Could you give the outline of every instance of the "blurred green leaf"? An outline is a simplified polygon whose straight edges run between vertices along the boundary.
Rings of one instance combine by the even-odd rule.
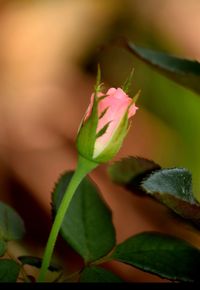
[[[144,158],[136,157],[131,156],[131,157],[124,158],[108,166],[108,173],[112,181],[120,185],[121,185],[130,190],[135,190],[136,188],[140,188],[140,184],[143,179],[153,171],[159,169],[161,167],[152,161]]]
[[[163,53],[138,46],[128,41],[126,44],[127,49],[138,58],[162,74],[169,78],[185,87],[190,89],[199,94],[200,94],[200,63],[196,61],[185,59],[175,57],[165,53]]]
[[[83,271],[80,276],[80,282],[84,282],[99,283],[107,283],[112,282],[114,283],[119,282],[117,283],[122,282],[124,281],[119,277],[113,273],[107,270],[100,267],[92,266],[90,267],[86,267]]]
[[[7,241],[12,240],[17,240],[22,239],[23,235],[24,237],[25,231],[24,223],[23,221],[16,211],[9,206],[5,204],[2,202],[0,202],[0,239],[3,239]]]
[[[107,254],[115,245],[115,230],[112,223],[112,215],[110,210],[101,197],[97,188],[92,181],[86,177],[81,183],[75,193],[64,219],[61,229],[61,234],[66,241],[84,258],[85,262],[94,261]],[[61,176],[56,186],[52,196],[53,210],[57,211],[64,193],[71,179],[73,172],[68,172]]]
[[[8,259],[1,259],[0,262],[0,282],[16,282],[20,271],[20,265],[15,262],[15,261]]]
[[[112,258],[122,262],[136,267],[144,271],[152,273],[157,275],[161,277],[173,280],[186,281],[190,282],[193,281],[200,281],[199,271],[200,267],[200,251],[188,243],[180,239],[170,236],[154,232],[145,232],[131,237],[122,243],[118,245],[112,255]]]
[[[191,174],[187,169],[181,168],[175,168],[171,169],[162,169],[152,173],[149,177],[142,182],[142,188],[148,193],[167,206],[179,215],[186,219],[190,221],[198,227],[200,227],[200,205],[194,198],[192,191],[192,178]]]
[[[19,256],[18,259],[23,265],[29,265],[33,266],[37,268],[40,268],[42,263],[42,259],[37,257],[29,256]],[[61,267],[52,263],[51,263],[48,269],[53,272],[57,272],[61,270]]]
[[[4,240],[0,240],[0,256],[3,256],[5,254],[6,248],[6,242]]]

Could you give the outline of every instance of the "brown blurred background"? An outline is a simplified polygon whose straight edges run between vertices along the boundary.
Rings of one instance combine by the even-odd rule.
[[[168,167],[183,166],[189,168],[194,176],[194,187],[196,198],[200,198],[199,192],[200,156],[199,151],[200,141],[199,134],[200,122],[199,117],[200,101],[197,96],[160,76],[142,64],[126,51],[112,44],[113,39],[124,36],[138,44],[192,59],[200,59],[200,20],[199,16],[200,4],[198,0],[185,1],[159,0],[140,1],[136,0],[76,0],[10,1],[0,1],[0,170],[1,200],[6,201],[16,209],[25,220],[27,234],[22,248],[18,243],[11,247],[16,253],[41,255],[50,229],[50,196],[54,183],[63,171],[75,169],[77,154],[74,143],[78,126],[89,101],[94,86],[97,62],[101,64],[103,82],[111,86],[120,86],[134,65],[135,77],[132,89],[133,94],[141,87],[142,93],[138,104],[140,108],[134,119],[132,127],[122,149],[115,159],[129,155],[137,155],[152,159],[162,166]],[[200,241],[198,235],[185,226],[176,223],[165,208],[150,200],[133,195],[111,183],[106,173],[106,166],[102,165],[91,174],[113,212],[113,220],[117,230],[117,241],[121,242],[132,234],[148,230],[155,230],[174,234],[198,245]],[[163,281],[157,277],[118,263],[114,262],[108,265],[126,281]],[[78,268],[79,258],[60,239],[57,249],[57,258],[67,265],[69,272]]]

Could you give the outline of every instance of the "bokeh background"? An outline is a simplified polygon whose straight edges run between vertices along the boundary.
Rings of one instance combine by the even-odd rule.
[[[136,44],[169,53],[179,57],[200,60],[200,20],[199,16],[200,4],[199,0],[162,0],[148,0],[144,1],[134,0],[37,0],[28,1],[22,0],[0,0],[0,172],[1,200],[6,201],[16,209],[25,220],[27,232],[23,247],[14,243],[11,248],[18,253],[24,252],[41,255],[47,238],[50,226],[50,194],[57,179],[63,171],[75,168],[77,155],[74,142],[80,121],[87,106],[94,86],[97,63],[101,65],[102,79],[107,86],[120,86],[129,74],[130,70],[134,67],[135,75],[131,90],[132,96],[140,88],[142,92],[138,104],[140,108],[135,117],[131,129],[122,149],[115,159],[130,155],[146,157],[153,160],[164,167],[186,167],[192,172],[195,197],[200,200],[200,103],[199,96],[163,77],[142,63],[127,51],[113,41],[123,36]],[[177,225],[175,220],[170,217],[166,209],[150,200],[134,196],[110,182],[106,173],[106,166],[102,165],[91,175],[100,188],[104,198],[113,211],[113,220],[117,230],[118,243],[132,234],[146,230],[157,230],[177,235],[199,245],[200,240],[197,234],[184,226]],[[107,265],[129,281],[161,281],[157,277],[115,262]],[[60,240],[57,249],[57,259],[63,260],[63,256],[72,259],[64,260],[70,272],[80,263],[79,258]]]

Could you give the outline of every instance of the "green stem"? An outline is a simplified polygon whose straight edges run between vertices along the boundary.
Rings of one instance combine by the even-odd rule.
[[[41,269],[38,278],[37,282],[44,282],[45,280],[46,273],[50,264],[53,252],[59,231],[61,227],[63,220],[69,206],[71,200],[76,190],[80,183],[87,174],[95,168],[98,164],[88,160],[80,156],[79,156],[77,168],[73,175],[69,184],[64,194],[62,201],[55,217],[47,243],[44,254]]]

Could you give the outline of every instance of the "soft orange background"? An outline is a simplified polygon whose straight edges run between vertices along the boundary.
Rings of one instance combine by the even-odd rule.
[[[25,219],[27,234],[23,248],[18,244],[13,244],[10,250],[20,254],[31,254],[42,255],[50,227],[50,194],[56,180],[63,171],[74,169],[76,165],[77,155],[74,143],[78,127],[83,114],[88,104],[95,80],[93,76],[86,73],[80,64],[82,60],[105,41],[114,22],[121,18],[126,6],[136,11],[141,22],[156,28],[160,34],[184,47],[184,55],[190,57],[199,57],[200,38],[194,36],[193,24],[199,32],[200,25],[199,14],[199,1],[162,1],[163,5],[158,12],[158,6],[161,1],[145,1],[145,5],[141,5],[141,1],[106,1],[102,0],[48,1],[1,1],[0,20],[0,168],[1,199],[12,205],[21,215]],[[140,198],[113,184],[108,178],[105,165],[102,165],[91,174],[113,212],[113,221],[117,230],[117,241],[120,242],[136,233],[149,230],[155,230],[176,235],[199,245],[200,239],[198,235],[185,226],[180,226],[164,207],[146,198]],[[155,139],[159,140],[159,147],[167,146],[168,154],[174,157],[177,153],[175,149],[182,144],[174,131],[141,106],[135,117],[132,127],[122,149],[116,159],[129,155],[138,155],[153,159],[162,160],[162,154],[155,146]],[[114,262],[107,265],[122,277],[128,281],[140,282],[145,281],[164,281],[154,276],[121,264]],[[79,259],[60,240],[57,249],[57,258],[67,265],[69,272],[78,268]],[[168,21],[168,15],[172,15],[176,20],[176,28],[173,22]],[[188,8],[192,16],[193,25],[187,17]],[[167,141],[173,137],[173,143]]]

